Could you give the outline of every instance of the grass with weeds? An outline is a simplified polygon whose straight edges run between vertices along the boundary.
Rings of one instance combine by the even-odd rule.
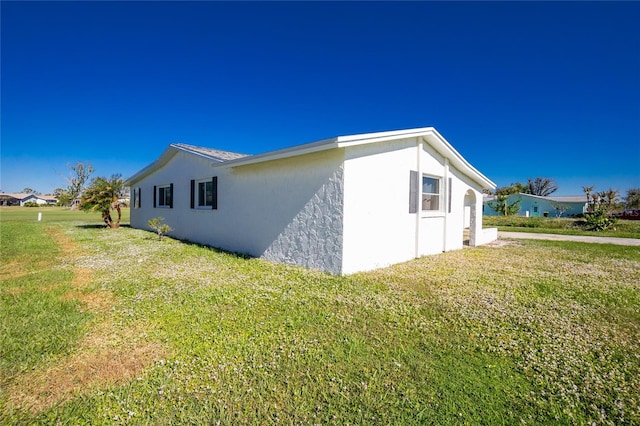
[[[45,276],[63,272],[65,293],[56,300],[76,304],[70,311],[54,304],[44,311],[79,324],[62,349],[52,344],[39,351],[50,354],[46,359],[28,355],[28,363],[3,351],[0,389],[0,422],[7,424],[178,424],[257,424],[272,423],[299,424],[625,424],[640,424],[640,248],[561,242],[530,241],[462,250],[426,257],[388,268],[342,277],[238,256],[168,238],[159,242],[153,233],[127,228],[110,230],[81,224],[74,215],[41,228],[22,228],[3,211],[1,229],[3,242],[25,239],[28,231],[44,241],[37,247],[15,242],[6,254],[19,269],[32,252],[41,251]],[[11,347],[31,346],[35,329],[17,327],[21,311],[0,316]],[[2,275],[2,299],[9,307],[21,277]],[[26,299],[37,300],[51,285],[31,284],[33,290],[21,293]],[[88,378],[83,365],[91,365],[96,377]],[[120,370],[107,359],[130,363]],[[79,271],[88,271],[84,284],[78,285]],[[103,304],[87,304],[92,296],[103,299]],[[66,237],[76,248],[63,249]],[[78,313],[83,320],[71,320]]]
[[[532,217],[514,216],[483,216],[483,225],[486,227],[496,227],[501,231],[511,231],[537,233],[596,236],[628,238],[640,238],[640,221],[636,220],[619,220],[612,228],[601,231],[586,231],[583,226],[584,220],[571,218]]]
[[[2,223],[1,231],[2,239],[0,250],[2,261],[0,272],[2,280],[2,291],[0,295],[0,384],[4,383],[5,378],[16,371],[24,371],[47,360],[52,356],[68,353],[72,348],[75,341],[82,332],[88,317],[80,311],[77,300],[66,300],[61,297],[69,290],[73,276],[71,272],[59,267],[55,260],[60,254],[61,250],[45,228],[35,223]]]

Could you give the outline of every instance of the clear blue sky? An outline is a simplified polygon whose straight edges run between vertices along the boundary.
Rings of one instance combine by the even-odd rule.
[[[595,185],[597,190],[640,188],[640,3],[636,2],[184,2],[1,2],[1,191],[16,192],[28,187],[44,193],[66,186],[70,163],[90,161],[96,170],[93,177],[120,173],[126,178],[156,159],[172,141],[250,154],[254,154],[340,135],[433,126],[474,166],[500,186],[540,176],[554,178],[560,186],[557,195],[582,194],[582,186]]]

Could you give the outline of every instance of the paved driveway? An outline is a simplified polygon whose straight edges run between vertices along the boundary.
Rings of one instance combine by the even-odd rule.
[[[499,231],[498,234],[499,238],[516,239],[538,239],[547,240],[568,241],[587,242],[591,243],[612,244],[634,246],[640,246],[640,239],[610,237],[588,236],[568,235],[550,234],[530,233],[522,232],[507,232]]]

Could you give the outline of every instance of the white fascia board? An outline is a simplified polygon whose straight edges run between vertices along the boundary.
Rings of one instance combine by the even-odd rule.
[[[213,166],[220,164],[229,162],[208,155],[204,153],[192,150],[178,145],[179,144],[172,143],[161,155],[157,160],[148,165],[125,181],[125,186],[130,186],[166,164],[180,151],[209,160],[219,164],[213,164]]]
[[[159,167],[159,162],[160,161],[156,160],[125,180],[124,186],[130,187],[131,186],[155,170]]]
[[[396,131],[384,132],[342,137],[337,138],[338,147],[342,147],[353,146],[368,143],[375,143],[399,139],[403,139],[417,137],[423,137],[425,141],[444,157],[449,159],[450,163],[478,183],[485,189],[492,189],[496,187],[496,184],[490,180],[476,169],[441,135],[432,127],[426,127]]]
[[[483,175],[459,154],[447,140],[432,127],[419,128],[382,132],[341,136],[261,154],[223,162],[233,167],[239,167],[252,164],[297,156],[337,148],[344,148],[373,143],[377,143],[394,140],[422,137],[438,152],[446,158],[457,168],[478,183],[483,189],[494,189],[496,184]]]
[[[465,173],[473,180],[481,185],[483,189],[494,189],[497,185],[477,170],[442,136],[435,129],[431,128],[424,136],[426,142],[442,155],[449,159],[450,163],[459,170]]]
[[[168,148],[163,152],[159,158],[142,169],[135,174],[128,178],[124,183],[125,186],[130,186],[136,182],[142,179],[161,167],[168,163],[168,161],[176,155],[178,150],[183,150],[178,147],[174,146],[174,144],[170,144]]]
[[[401,139],[423,135],[426,130],[435,130],[430,127],[426,128],[421,128],[382,132],[341,136],[317,141],[301,145],[242,158],[224,162],[234,167],[253,164],[261,162],[269,161],[297,156],[337,148],[344,148],[363,144],[376,143],[397,139]]]
[[[336,141],[337,138],[332,138],[292,147],[255,155],[240,158],[226,161],[223,163],[232,167],[239,167],[264,162],[282,159],[307,154],[338,148]]]
[[[435,132],[434,127],[425,127],[423,128],[419,128],[382,132],[345,136],[341,136],[335,139],[338,143],[339,147],[355,146],[357,145],[382,142],[392,140],[423,136],[431,132]]]
[[[224,161],[171,144],[167,150],[157,160],[126,180],[125,185],[129,186],[165,164],[179,151],[187,152],[217,162],[214,166],[222,165],[234,167],[239,167],[323,151],[338,148],[343,148],[373,143],[378,143],[387,141],[417,137],[422,137],[438,152],[449,160],[456,168],[465,173],[484,188],[489,189],[494,189],[497,185],[483,175],[469,163],[432,127],[419,128],[382,132],[342,136],[326,139],[260,154]]]

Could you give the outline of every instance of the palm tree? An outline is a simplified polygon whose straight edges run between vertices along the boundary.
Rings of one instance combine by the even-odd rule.
[[[118,200],[124,193],[124,180],[120,174],[113,174],[110,178],[100,177],[95,178],[82,194],[80,204],[80,209],[86,211],[100,211],[102,214],[102,218],[109,228],[118,228],[120,223],[121,215],[120,204]],[[118,214],[117,222],[114,222],[111,216],[111,210],[116,210]]]
[[[593,211],[594,209],[594,204],[592,201],[591,195],[594,189],[594,186],[583,186],[582,188],[585,193],[587,200],[587,210],[589,211]]]
[[[609,190],[603,193],[607,201],[607,205],[608,205],[610,209],[614,209],[619,193],[618,191],[611,188],[609,188]]]

